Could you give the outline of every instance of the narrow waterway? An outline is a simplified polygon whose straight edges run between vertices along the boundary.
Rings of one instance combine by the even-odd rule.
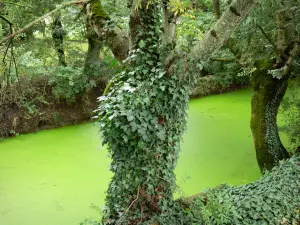
[[[0,142],[0,225],[75,225],[89,217],[97,217],[97,212],[89,206],[95,205],[102,207],[104,203],[105,194],[111,175],[109,171],[109,160],[105,147],[102,147],[97,128],[92,123],[45,131],[21,136]],[[255,157],[255,152],[249,125],[250,115],[251,90],[242,90],[232,93],[191,100],[190,105],[187,131],[182,144],[182,150],[176,170],[178,184],[185,195],[191,195],[199,192],[205,188],[216,186],[221,183],[242,184],[254,181],[260,176]]]

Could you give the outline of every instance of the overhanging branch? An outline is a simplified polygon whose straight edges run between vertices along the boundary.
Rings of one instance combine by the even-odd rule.
[[[241,22],[250,12],[254,6],[259,0],[234,0],[228,8],[222,15],[220,19],[218,20],[211,30],[207,32],[204,38],[195,45],[192,49],[190,55],[189,53],[189,58],[194,60],[196,59],[203,62],[209,59],[215,51],[216,51],[225,44],[232,34],[235,29]]]
[[[291,50],[290,55],[286,63],[283,68],[282,77],[284,77],[290,74],[291,69],[294,58],[300,53],[300,37],[298,37],[298,38],[294,43],[293,49]]]
[[[9,21],[9,20],[4,17],[0,15],[0,18],[6,22],[10,25],[13,25],[13,23]]]
[[[21,29],[6,37],[1,40],[0,43],[1,44],[7,41],[24,32],[31,27],[36,24],[42,21],[46,18],[58,11],[64,8],[74,4],[82,4],[87,2],[87,0],[83,0],[79,1],[74,1],[65,3],[59,6],[55,9],[44,15],[40,17],[34,21],[30,23]]]

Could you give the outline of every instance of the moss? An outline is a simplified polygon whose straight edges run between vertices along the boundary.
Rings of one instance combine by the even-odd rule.
[[[106,20],[110,20],[110,18],[106,11],[104,10],[100,0],[95,0],[91,1],[91,10],[93,14],[92,17],[93,19],[100,20],[104,19]]]
[[[268,70],[272,69],[274,62],[265,60],[258,60],[254,65],[258,68],[251,78],[251,83],[253,88],[252,109],[251,125],[256,151],[257,158],[260,168],[262,171],[266,169],[270,170],[276,165],[279,160],[287,158],[288,154],[281,142],[278,132],[276,119],[279,106],[287,87],[287,80],[283,79],[274,79],[268,72]]]

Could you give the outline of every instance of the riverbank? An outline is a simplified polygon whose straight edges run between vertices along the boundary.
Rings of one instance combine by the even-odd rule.
[[[5,89],[0,89],[0,139],[16,136],[22,134],[30,133],[38,131],[83,123],[91,120],[94,111],[97,107],[97,97],[101,96],[105,88],[107,81],[98,78],[93,88],[86,89],[79,94],[71,101],[62,98],[58,99],[53,93],[53,86],[50,85],[47,77],[36,77],[33,79],[26,79],[23,77],[21,81]],[[199,79],[198,85],[190,92],[190,98],[199,98],[211,95],[224,93],[240,89],[248,85],[242,84],[222,84],[222,80],[213,76],[206,76]]]

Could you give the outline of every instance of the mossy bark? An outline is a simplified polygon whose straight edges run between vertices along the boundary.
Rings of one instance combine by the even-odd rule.
[[[104,9],[100,1],[96,0],[92,0],[90,5],[89,3],[86,9],[89,22],[96,33],[98,34],[99,38],[104,38],[106,41],[106,43],[111,50],[115,57],[121,64],[123,60],[127,58],[129,47],[129,39],[128,35],[125,30],[122,29],[117,26],[112,27],[107,25],[108,21],[111,19]]]
[[[61,21],[59,17],[56,17],[54,20],[52,27],[52,36],[54,43],[54,47],[58,55],[58,59],[59,65],[63,66],[67,66],[66,59],[65,61],[64,43],[64,38],[65,32],[63,29],[63,27]]]
[[[88,49],[85,62],[84,69],[84,74],[89,75],[87,76],[92,76],[96,75],[98,71],[99,57],[100,51],[103,45],[103,41],[99,38],[97,34],[92,28],[89,24],[89,22],[87,22],[87,31],[88,45]]]
[[[288,84],[288,76],[281,79],[273,78],[272,75],[268,74],[268,70],[272,69],[273,62],[263,62],[261,61],[256,63],[257,70],[254,73],[251,78],[251,83],[253,90],[252,105],[251,126],[256,152],[257,160],[261,171],[270,170],[277,164],[279,160],[285,159],[289,157],[289,155],[282,143],[278,132],[277,119],[278,110],[287,88]]]

